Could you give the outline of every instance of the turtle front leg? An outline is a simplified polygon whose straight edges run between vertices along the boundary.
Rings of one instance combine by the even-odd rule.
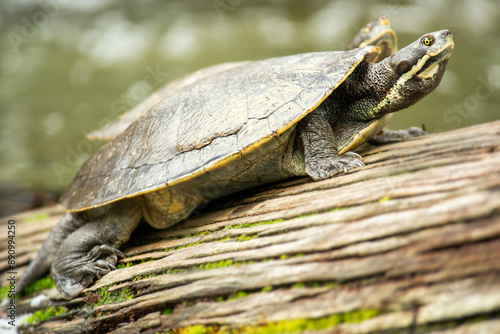
[[[426,131],[418,127],[412,127],[405,130],[396,130],[382,129],[379,133],[369,140],[369,143],[375,145],[382,145],[386,144],[399,142],[410,139],[416,137],[427,135]]]
[[[69,235],[61,244],[52,265],[52,274],[56,287],[64,298],[70,299],[76,296],[96,279],[116,268],[117,260],[126,256],[117,248],[129,239],[130,235],[137,226],[142,216],[142,209],[132,200],[123,200],[102,208],[94,209],[82,213],[88,216],[89,222]]]
[[[342,172],[346,172],[351,168],[364,166],[360,156],[353,152],[349,152],[339,155],[335,144],[335,137],[331,127],[327,120],[320,114],[316,112],[312,112],[299,122],[298,127],[298,134],[303,152],[306,173],[311,176],[314,180],[321,180],[329,178]]]

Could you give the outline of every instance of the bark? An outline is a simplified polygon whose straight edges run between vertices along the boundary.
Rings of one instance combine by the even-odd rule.
[[[107,274],[74,300],[65,301],[52,289],[35,293],[18,301],[18,312],[35,309],[28,304],[39,293],[49,294],[54,305],[65,305],[69,312],[36,325],[20,327],[21,332],[153,333],[171,330],[175,333],[188,326],[209,333],[247,330],[302,331],[313,333],[500,333],[500,230],[500,121],[389,145],[363,148],[361,152],[367,166],[329,180],[314,182],[308,178],[290,180],[214,202],[186,221],[166,230],[159,231],[144,227],[135,232],[129,245],[123,249],[128,257],[119,263],[132,265]],[[29,219],[36,213],[24,213],[14,218],[17,224],[16,257],[20,275],[62,214],[59,208],[43,211],[50,217],[40,220]],[[134,299],[92,307],[106,286],[111,294],[129,289]],[[0,237],[2,281],[6,283],[7,238],[5,233]],[[335,324],[324,319],[340,318]]]

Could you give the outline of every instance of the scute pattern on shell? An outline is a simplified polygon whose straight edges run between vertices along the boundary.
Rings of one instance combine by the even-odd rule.
[[[221,72],[231,69],[250,62],[246,61],[241,61],[239,62],[223,63],[207,67],[170,82],[166,85],[160,88],[139,104],[125,113],[119,116],[116,120],[93,132],[88,134],[87,138],[91,140],[111,140],[121,133],[151,107],[162,100],[169,95],[186,86],[192,84],[197,81],[214,75]]]
[[[68,210],[77,211],[106,204],[127,197],[132,197],[189,179],[214,167],[223,168],[224,163],[236,158],[250,149],[258,149],[258,145],[287,130],[311,111],[339,85],[366,56],[376,51],[373,46],[349,51],[310,53],[255,61],[198,81],[181,89],[158,103],[111,142],[105,145],[92,157],[85,162],[62,199],[62,203]]]

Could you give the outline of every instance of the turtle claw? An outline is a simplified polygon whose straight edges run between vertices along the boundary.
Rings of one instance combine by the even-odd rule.
[[[116,270],[116,266],[112,263],[102,260],[99,260],[95,262],[96,269],[101,269],[99,270],[105,273],[108,272],[112,270]]]
[[[371,139],[369,142],[374,145],[380,145],[399,142],[413,138],[422,136],[427,135],[426,131],[418,127],[411,127],[405,130],[391,130],[385,129]]]
[[[322,160],[317,164],[313,166],[308,166],[306,169],[307,173],[315,180],[322,180],[330,178],[338,174],[342,173],[346,173],[352,168],[365,166],[361,159],[361,157],[359,154],[352,152],[347,152],[341,156],[335,155],[330,157]]]
[[[90,272],[91,273],[95,274],[98,279],[103,275],[112,270],[116,270],[116,264],[119,258],[123,258],[125,257],[124,253],[117,249],[109,245],[104,244],[93,247],[89,252],[87,256],[90,263],[87,266]]]
[[[406,130],[402,130],[407,132],[410,138],[412,138],[426,135],[428,134],[424,129],[417,127],[411,127]]]
[[[355,152],[353,152],[351,151],[346,153],[343,155],[347,154],[351,156],[359,159],[360,161],[362,158],[362,156]],[[364,164],[361,160],[360,162],[362,163],[362,166],[364,166]]]
[[[92,248],[88,255],[90,261],[95,261],[100,258],[103,257],[101,256],[107,254],[109,255],[105,258],[109,258],[114,259],[114,263],[118,262],[118,258],[124,258],[126,257],[124,253],[118,249],[106,244],[96,246]]]

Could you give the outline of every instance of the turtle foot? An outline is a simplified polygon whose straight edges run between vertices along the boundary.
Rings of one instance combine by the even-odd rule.
[[[347,152],[342,155],[334,155],[317,161],[314,165],[310,165],[306,167],[307,173],[315,180],[324,180],[341,173],[345,173],[349,170],[356,167],[361,167],[365,165],[361,160],[361,156],[356,153],[352,152]]]
[[[70,299],[76,296],[96,279],[100,279],[105,274],[112,270],[116,270],[116,264],[119,258],[124,258],[125,256],[121,251],[107,244],[93,246],[85,255],[78,252],[65,255],[62,260],[58,255],[53,264],[52,273],[54,281],[58,290],[64,298]]]
[[[426,131],[418,127],[411,127],[405,130],[391,130],[385,129],[371,139],[369,142],[374,145],[380,145],[399,142],[410,139],[416,137],[427,135]]]

